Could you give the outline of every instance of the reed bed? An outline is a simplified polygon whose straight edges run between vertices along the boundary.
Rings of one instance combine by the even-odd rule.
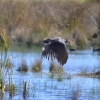
[[[74,42],[72,42],[74,46],[75,46],[78,48],[85,48],[91,44],[92,38],[91,38],[94,33],[97,32],[99,33],[100,27],[100,14],[99,10],[100,8],[100,4],[98,0],[94,2],[90,0],[85,0],[85,2],[84,3],[80,3],[80,2],[76,0],[76,1],[71,0],[67,1],[61,1],[57,0],[53,1],[38,0],[40,1],[32,0],[27,1],[19,0],[14,0],[16,1],[8,0],[1,0],[0,5],[0,26],[4,27],[9,38],[9,40],[15,41],[13,42],[16,43],[23,43],[27,45],[28,46],[30,46],[34,44],[39,45],[41,44],[42,40],[49,37],[60,36],[64,38],[69,38]]]
[[[2,96],[5,92],[5,91],[9,91],[9,94],[12,98],[12,94],[13,95],[15,90],[15,86],[14,86],[12,78],[13,73],[12,66],[13,68],[12,63],[12,59],[8,57],[8,53],[9,47],[8,42],[8,38],[4,29],[2,28],[0,28],[0,32],[1,32],[0,36],[2,39],[2,41],[0,41],[0,54],[1,52],[0,59],[0,92]],[[9,81],[7,85],[5,81],[6,77],[10,78],[9,79]]]

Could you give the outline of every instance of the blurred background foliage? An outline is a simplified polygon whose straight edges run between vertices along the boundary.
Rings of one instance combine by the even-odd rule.
[[[92,42],[94,41],[92,37],[93,34],[96,33],[100,34],[100,0],[54,0],[55,1],[49,0],[1,0],[0,3],[0,27],[3,27],[5,30],[7,34],[9,41],[14,43],[17,44],[24,44],[28,46],[34,45],[40,45],[44,39],[52,37],[59,36],[63,38],[68,38],[72,41],[71,44],[74,48],[81,49],[87,48],[87,47],[91,46]],[[99,36],[96,42],[100,47],[100,41]]]

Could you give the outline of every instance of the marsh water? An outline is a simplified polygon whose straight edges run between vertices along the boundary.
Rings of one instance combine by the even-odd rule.
[[[41,47],[35,47],[31,50],[28,49],[28,50],[24,48],[23,50],[11,50],[8,55],[10,56],[8,57],[12,57],[13,69],[13,73],[12,78],[13,84],[17,87],[15,92],[12,97],[9,96],[9,92],[5,92],[2,98],[2,100],[100,100],[100,79],[99,77],[95,77],[77,76],[76,74],[84,72],[89,73],[93,73],[94,69],[95,71],[99,71],[100,69],[100,53],[98,52],[94,52],[93,54],[92,48],[90,48],[86,50],[77,50],[73,52],[68,51],[69,57],[67,63],[63,66],[62,67],[65,73],[61,76],[59,76],[51,77],[51,75],[49,71],[51,60],[48,61],[46,58],[42,59],[42,72],[38,73],[31,72],[30,70],[35,62],[36,60],[41,58]],[[22,60],[24,60],[26,61],[29,68],[29,71],[27,72],[18,72],[17,70],[19,65]],[[27,82],[27,93],[25,97],[23,97],[23,82]],[[9,78],[7,76],[5,82],[8,83]],[[62,78],[63,79],[59,81],[58,77]],[[56,62],[58,61],[54,60],[55,63],[58,63]]]

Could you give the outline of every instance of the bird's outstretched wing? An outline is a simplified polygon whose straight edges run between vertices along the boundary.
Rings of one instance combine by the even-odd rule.
[[[58,41],[52,41],[51,43],[46,45],[45,43],[44,48],[44,49],[42,53],[42,57],[45,57],[49,59],[51,56],[51,60],[53,58],[56,58],[61,65],[63,65],[67,62],[68,56],[68,52],[67,54],[66,48],[64,44]]]

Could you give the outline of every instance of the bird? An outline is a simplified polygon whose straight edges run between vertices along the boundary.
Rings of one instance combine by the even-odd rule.
[[[93,48],[93,52],[98,51],[96,52],[100,52],[100,48],[96,48],[95,50],[94,45],[95,44],[92,44]]]
[[[96,52],[100,52],[100,48],[94,49],[96,48],[93,48],[93,52],[98,51]]]
[[[42,55],[40,56],[45,57],[49,59],[51,56],[52,61],[54,57],[55,60],[55,57],[60,64],[61,65],[63,66],[67,61],[68,59],[68,54],[66,48],[66,43],[70,43],[70,40],[68,39],[63,39],[59,37],[55,37],[53,38],[49,38],[43,41]]]
[[[100,71],[97,71],[96,73],[95,71],[95,75],[100,75]]]
[[[75,49],[70,46],[69,51],[76,51],[76,49]]]
[[[98,38],[98,33],[94,33],[92,37],[93,38]]]

